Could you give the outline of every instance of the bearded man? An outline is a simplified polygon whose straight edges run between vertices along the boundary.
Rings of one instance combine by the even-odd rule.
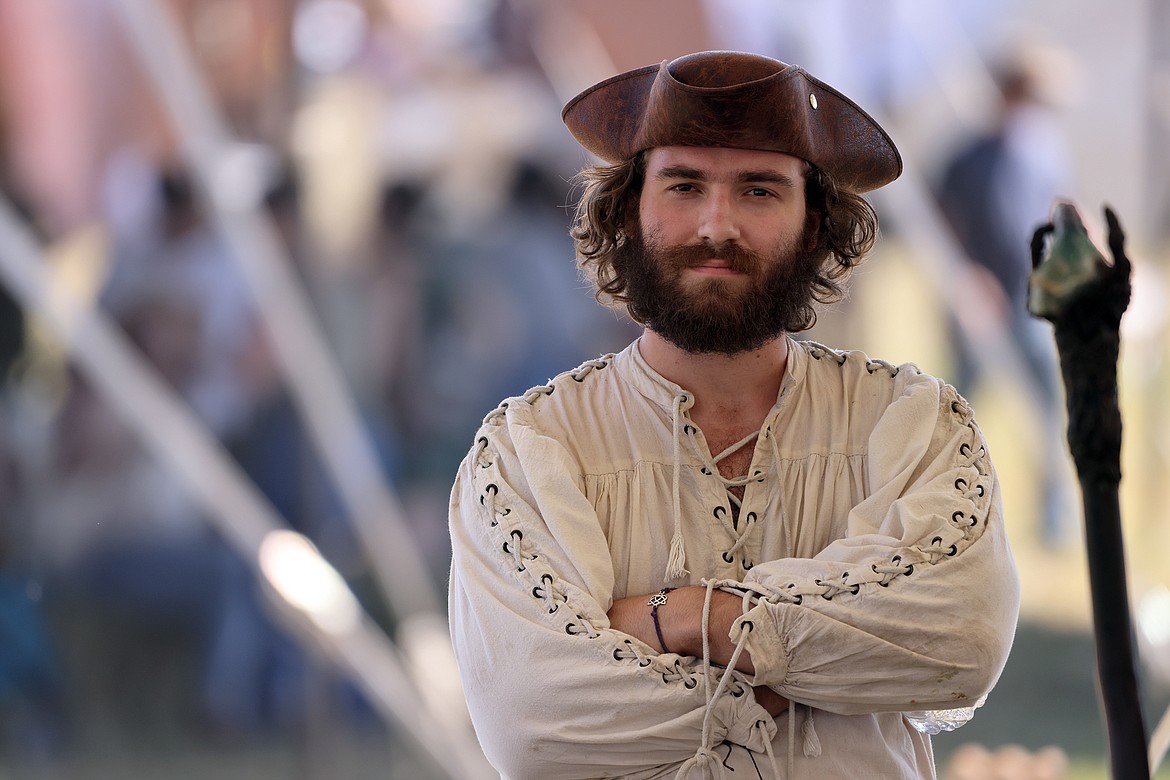
[[[449,601],[452,636],[474,725],[488,758],[505,778],[934,778],[929,732],[961,725],[993,686],[1006,660],[1018,614],[1018,581],[1005,536],[998,481],[969,405],[949,386],[909,364],[898,366],[792,337],[815,322],[815,304],[837,300],[844,278],[874,245],[878,219],[860,194],[894,180],[902,162],[887,134],[853,102],[798,67],[749,53],[705,52],[614,76],[568,103],[562,117],[577,139],[605,164],[587,169],[574,232],[580,265],[602,297],[622,304],[645,329],[621,354],[602,356],[506,402],[487,416],[453,488],[450,517],[453,554]]]

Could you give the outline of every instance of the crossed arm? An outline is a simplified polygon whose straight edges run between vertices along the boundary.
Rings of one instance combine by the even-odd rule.
[[[611,628],[624,632],[661,651],[702,658],[703,650],[702,620],[706,589],[700,586],[687,586],[670,591],[666,603],[658,608],[659,627],[667,647],[662,647],[655,629],[648,602],[652,594],[616,599],[608,612]],[[742,599],[716,589],[712,594],[708,623],[708,643],[711,663],[723,666],[729,664],[735,647],[729,637],[732,624],[741,615]],[[756,701],[774,716],[788,708],[788,699],[765,686],[756,686],[754,690]],[[737,670],[750,675],[756,672],[749,651],[741,653],[736,665]]]
[[[646,654],[661,649],[645,594],[612,601],[615,586],[612,554],[594,507],[575,478],[575,461],[563,444],[534,430],[521,405],[506,428],[486,430],[483,451],[468,456],[452,497],[451,633],[477,732],[494,764],[510,777],[580,778],[616,771],[641,778],[664,777],[704,742],[727,740],[759,751],[776,726],[760,717],[787,709],[778,688],[802,703],[843,716],[936,707],[977,698],[994,683],[1010,642],[1019,588],[1004,537],[994,472],[979,460],[984,449],[976,429],[966,427],[962,399],[934,394],[893,413],[880,440],[889,449],[870,458],[870,481],[879,488],[850,511],[850,532],[811,559],[790,558],[757,563],[743,583],[744,593],[759,592],[747,614],[745,598],[715,589],[707,623],[711,663],[728,664],[743,625],[754,625],[736,664],[741,683],[755,686],[752,696],[730,692],[708,703],[701,666],[704,586],[674,590],[658,613],[669,655]],[[917,422],[920,442],[907,447],[905,429]],[[947,423],[938,425],[924,415],[934,405]]]

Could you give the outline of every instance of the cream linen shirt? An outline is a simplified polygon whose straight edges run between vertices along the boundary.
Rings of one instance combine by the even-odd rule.
[[[510,780],[703,777],[778,778],[792,765],[795,777],[831,780],[934,778],[930,738],[912,727],[907,712],[972,707],[993,687],[1006,661],[1018,614],[1018,580],[1004,530],[999,483],[969,406],[952,388],[909,364],[899,366],[790,339],[788,365],[778,399],[756,440],[741,506],[733,522],[732,497],[702,434],[688,416],[694,397],[647,366],[635,343],[622,352],[589,362],[501,405],[486,418],[453,488],[450,516],[453,557],[449,597],[452,638],[475,728],[489,761]],[[718,690],[723,671],[694,658],[662,653],[609,626],[606,612],[616,598],[706,582],[744,597],[744,613],[730,631],[754,659],[755,677],[733,672]],[[754,685],[767,685],[799,705],[774,719],[753,700]],[[684,540],[686,575],[667,579],[669,544],[677,532]]]

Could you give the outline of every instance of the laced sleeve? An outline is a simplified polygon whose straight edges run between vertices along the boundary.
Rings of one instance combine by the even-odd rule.
[[[486,419],[474,448],[462,464],[452,495],[450,521],[453,556],[449,596],[452,638],[473,722],[488,759],[508,778],[551,780],[608,776],[640,778],[670,777],[699,747],[707,704],[703,674],[696,660],[671,654],[660,655],[631,636],[610,629],[606,613],[612,603],[614,575],[608,547],[594,510],[585,496],[579,470],[562,444],[532,430],[530,402],[515,398]],[[775,731],[770,717],[755,701],[750,687],[737,680],[710,709],[717,735],[759,750]]]
[[[923,376],[887,408],[870,434],[866,472],[868,495],[849,512],[847,536],[831,543],[812,559],[783,559],[756,565],[742,582],[720,584],[744,596],[746,610],[731,632],[732,640],[744,639],[757,671],[753,683],[766,685],[800,703],[842,714],[961,708],[975,706],[997,681],[1012,641],[1019,607],[1019,584],[1004,530],[999,484],[982,435],[966,402],[950,387]]]

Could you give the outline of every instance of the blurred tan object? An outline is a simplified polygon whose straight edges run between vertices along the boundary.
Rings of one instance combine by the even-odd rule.
[[[621,13],[614,13],[614,5],[611,0],[571,0],[562,4],[571,8],[596,31],[619,72],[714,48],[715,42],[705,4],[702,0],[629,0],[622,4]]]
[[[381,171],[369,161],[377,159],[379,114],[382,98],[377,86],[364,81],[339,75],[322,79],[304,102],[291,125],[291,144],[304,180],[304,215],[311,233],[319,243],[319,256],[332,265],[344,267],[357,261],[359,247],[373,224]]]
[[[1063,780],[1068,777],[1068,758],[1060,748],[1052,746],[1044,748],[1033,755],[1019,745],[1007,745],[992,753],[982,746],[971,743],[962,746],[955,752],[941,776],[942,780]]]
[[[93,304],[105,284],[109,274],[109,235],[104,227],[95,223],[81,227],[58,241],[46,250],[46,260],[59,288],[68,290],[70,295]]]
[[[533,0],[510,0],[517,12],[531,17],[533,21],[533,46],[542,68],[562,103],[585,88],[612,74],[676,58],[685,54],[717,48],[704,2],[700,0],[632,0],[623,4],[621,14],[615,14],[612,0],[566,0],[556,3],[538,3]]]

